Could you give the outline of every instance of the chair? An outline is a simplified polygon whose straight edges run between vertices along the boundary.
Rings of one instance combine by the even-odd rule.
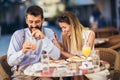
[[[2,79],[3,80],[10,80],[11,74],[12,76],[11,67],[8,65],[7,60],[7,55],[2,55],[4,56],[0,56],[0,75]]]
[[[120,46],[120,34],[117,35],[115,35],[108,38],[110,39],[112,44],[115,44],[109,47],[110,48],[111,48],[115,50],[118,50],[119,52]]]
[[[110,69],[109,67],[110,74],[110,78],[112,78],[114,80],[118,80],[119,77],[120,79],[119,74],[120,76],[120,54],[116,51],[110,48],[97,48],[95,49],[99,50],[100,55],[100,59],[103,60],[104,60],[110,63]]]
[[[104,38],[109,37],[115,35],[119,33],[117,29],[113,27],[106,27],[104,28],[98,29],[94,31],[96,36],[96,38]]]

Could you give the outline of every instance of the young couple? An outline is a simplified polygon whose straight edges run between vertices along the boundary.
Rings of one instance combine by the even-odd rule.
[[[40,61],[40,56],[43,50],[47,52],[52,59],[57,60],[59,59],[61,55],[65,58],[67,58],[71,57],[75,55],[79,55],[85,41],[90,45],[91,49],[93,48],[94,44],[95,35],[93,31],[89,30],[89,29],[84,27],[79,21],[77,17],[71,12],[65,11],[59,18],[58,16],[58,21],[57,19],[59,25],[62,30],[62,41],[61,43],[56,39],[54,34],[55,34],[52,30],[47,28],[43,28],[42,25],[44,21],[44,17],[42,8],[38,6],[34,5],[36,6],[31,6],[27,9],[26,14],[26,23],[28,26],[28,28],[18,30],[12,35],[10,43],[7,54],[7,60],[9,65],[12,66],[13,66],[13,75],[12,80],[37,80],[38,78],[31,76],[27,76],[23,74],[22,70],[24,70],[24,68],[30,64],[32,64]],[[30,41],[33,39],[36,41],[37,47],[34,49],[33,49],[32,44],[33,45]],[[33,55],[34,53],[34,57],[32,56],[32,57],[30,56]],[[33,54],[33,50],[34,50],[34,52]]]

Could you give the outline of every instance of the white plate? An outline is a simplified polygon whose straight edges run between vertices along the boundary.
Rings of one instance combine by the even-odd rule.
[[[52,67],[56,67],[65,66],[68,62],[64,60],[58,60],[56,61],[50,61],[50,62],[49,66]]]
[[[65,60],[72,62],[70,61],[75,62],[80,62],[86,60],[84,58],[80,57],[75,56],[71,58],[75,58],[73,59],[69,58]],[[80,58],[82,59],[80,61],[79,57]],[[78,58],[78,59],[77,60],[77,58]]]
[[[34,73],[35,72],[43,70],[42,69],[42,64],[40,63],[36,63],[34,64],[29,66],[24,70],[24,74],[29,75],[31,75],[31,77]]]
[[[78,67],[81,69],[91,69],[95,67],[93,66],[87,66],[89,67],[83,66]]]
[[[36,63],[31,66],[31,70],[36,71],[40,71],[44,68],[42,68],[42,64],[40,63]]]
[[[61,64],[49,64],[50,67],[57,67],[66,66],[63,64],[64,65]]]
[[[85,60],[89,60],[88,61],[93,59],[91,58],[93,57],[89,57]]]

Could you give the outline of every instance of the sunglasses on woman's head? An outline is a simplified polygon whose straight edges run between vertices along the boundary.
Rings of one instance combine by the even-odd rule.
[[[58,22],[65,22],[69,24],[70,22],[68,17],[64,15],[62,17],[61,15],[58,19]]]
[[[65,19],[69,17],[63,15],[63,16],[58,17],[61,19]]]

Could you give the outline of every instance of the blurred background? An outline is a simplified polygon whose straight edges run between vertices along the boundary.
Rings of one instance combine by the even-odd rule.
[[[13,32],[19,29],[27,27],[25,23],[25,16],[26,10],[29,6],[34,5],[38,5],[42,7],[44,11],[45,21],[44,25],[43,26],[51,28],[58,34],[60,41],[60,35],[61,31],[58,25],[57,24],[56,19],[62,12],[67,11],[71,11],[75,13],[78,17],[81,23],[82,24],[86,27],[93,29],[93,30],[97,28],[98,29],[108,27],[112,27],[120,31],[120,0],[0,0],[0,55],[8,53],[7,52],[7,51],[9,44],[10,39]],[[99,18],[100,19],[96,18],[99,21],[94,21],[95,18],[93,17],[96,17],[99,16]]]

